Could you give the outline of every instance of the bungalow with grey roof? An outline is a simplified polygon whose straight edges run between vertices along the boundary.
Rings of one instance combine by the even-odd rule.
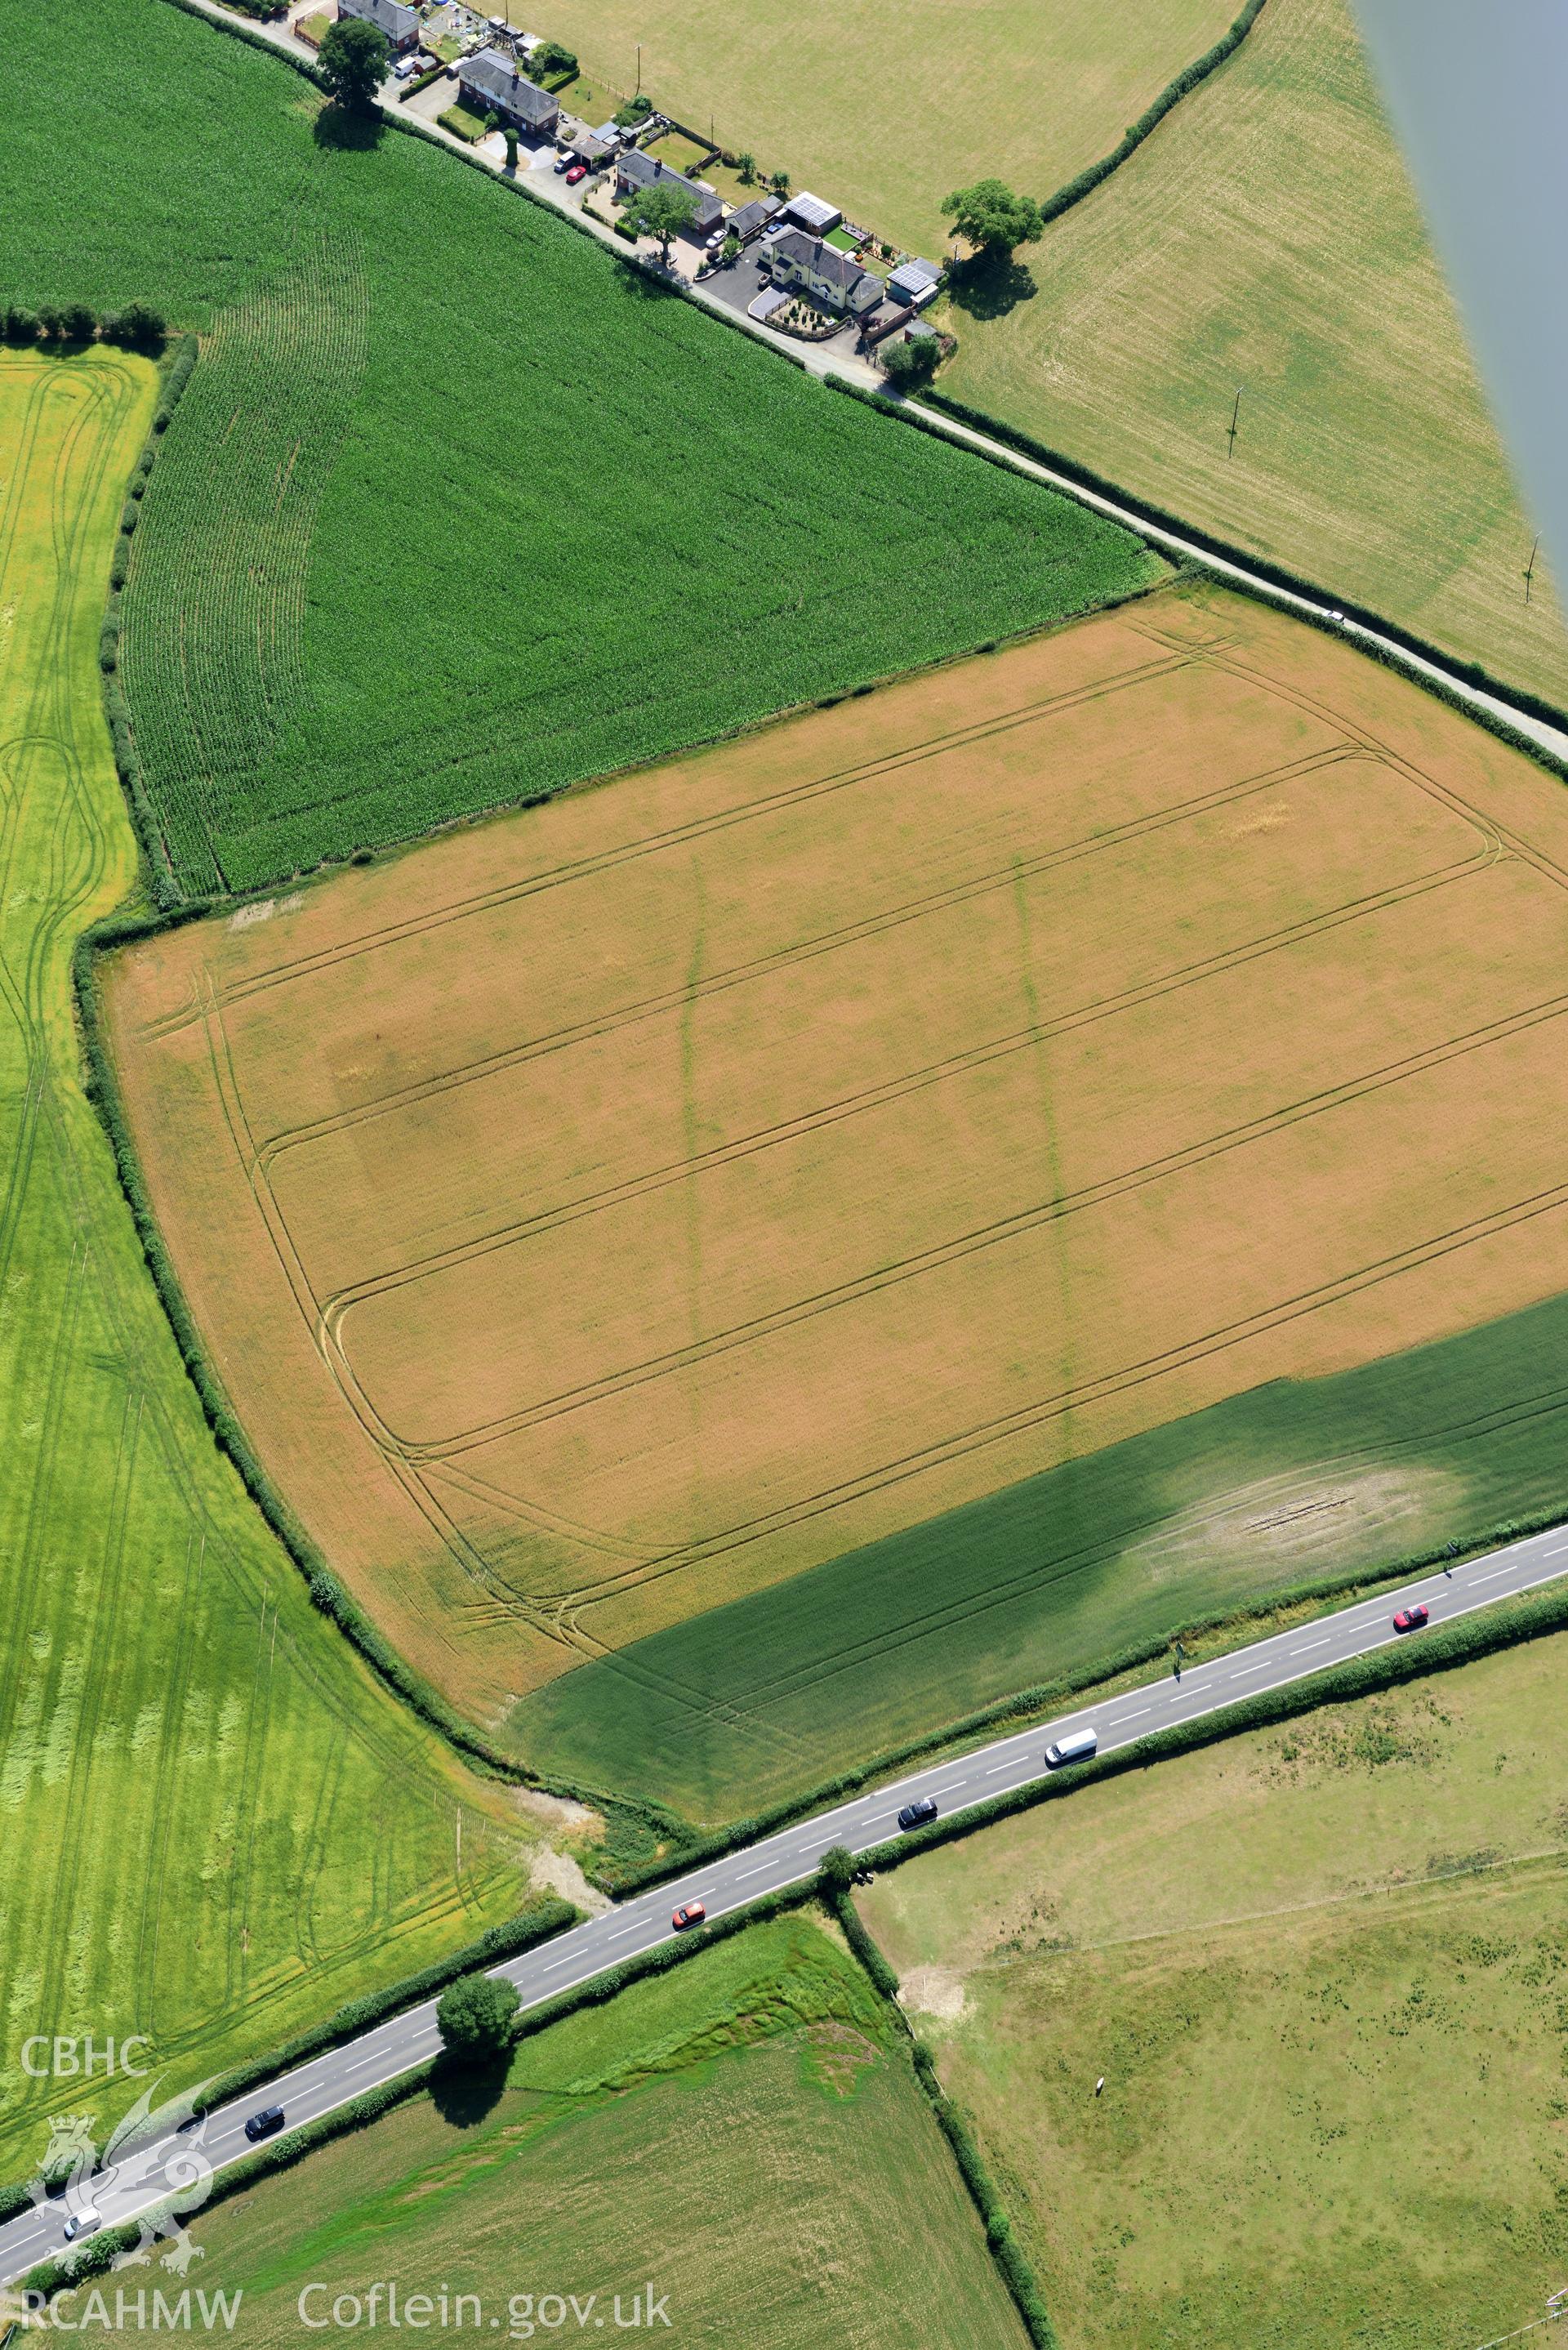
[[[461,60],[458,69],[460,99],[473,112],[483,117],[493,110],[506,123],[538,140],[553,135],[561,114],[557,99],[517,72],[512,61],[492,48]]]
[[[406,53],[417,46],[421,22],[417,8],[400,4],[402,0],[339,0],[338,14],[343,20],[358,19],[369,22],[384,34],[395,54]]]
[[[691,198],[695,211],[687,236],[701,242],[722,225],[723,205],[714,194],[664,164],[660,160],[633,147],[619,155],[617,161],[616,193],[621,200],[656,184],[684,192]]]
[[[772,276],[775,285],[792,285],[810,293],[834,311],[857,317],[863,317],[878,306],[885,291],[880,279],[862,269],[853,256],[793,228],[773,241],[770,249]]]

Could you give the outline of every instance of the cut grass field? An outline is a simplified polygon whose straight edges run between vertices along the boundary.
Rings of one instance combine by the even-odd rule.
[[[524,2043],[506,2077],[475,2097],[425,2097],[195,2223],[202,2286],[244,2293],[236,2336],[254,2345],[298,2342],[300,2288],[322,2283],[308,2314],[377,2278],[414,2292],[478,2294],[482,2332],[557,2339],[551,2294],[577,2296],[590,2336],[650,2291],[667,2313],[650,2330],[680,2345],[742,2344],[750,2350],[815,2350],[830,2340],[875,2350],[1022,2350],[1025,2340],[888,2012],[836,1937],[803,1918],[756,1929]]]
[[[1562,706],[1568,702],[1568,634],[1539,560],[1528,606],[1522,576],[1533,540],[1359,44],[1347,0],[1270,0],[1241,49],[1107,182],[1021,255],[1010,286],[950,316],[961,347],[941,387],[1185,518],[1381,613],[1453,654]],[[1227,439],[1238,387],[1243,387],[1233,454]]]
[[[115,1049],[153,1202],[220,1373],[265,1463],[333,1564],[423,1672],[536,1761],[720,1817],[1192,1613],[1238,1607],[1308,1572],[1435,1540],[1487,1504],[1544,1380],[1531,1307],[1568,1288],[1562,1036],[1568,804],[1539,768],[1349,648],[1239,598],[1192,587],[1116,613],[127,950],[105,966]],[[1420,1376],[1417,1347],[1476,1347],[1447,1379]],[[1478,1412],[1491,1416],[1482,1470],[1452,1461]],[[1475,1406],[1487,1324],[1507,1375]]]
[[[1087,1789],[898,1870],[864,1898],[867,1919],[900,1972],[912,2022],[938,2045],[944,2082],[969,2109],[1069,2350],[1316,2350],[1353,2341],[1389,2350],[1468,2350],[1536,2318],[1568,2268],[1568,2202],[1562,2185],[1568,2015],[1568,1793],[1562,1742],[1563,1638],[1469,1665],[1425,1686],[1343,1707]]]
[[[958,15],[942,0],[849,0],[826,32],[803,45],[799,22],[760,0],[673,0],[653,19],[626,0],[556,0],[531,16],[522,0],[504,0],[511,23],[565,40],[588,70],[629,91],[638,77],[656,103],[701,134],[710,127],[728,152],[753,151],[764,173],[786,168],[795,189],[809,188],[842,207],[852,220],[898,244],[940,257],[946,239],[940,204],[949,191],[995,172],[1041,199],[1109,151],[1158,93],[1230,26],[1241,0],[1126,0],[1114,9],[1085,9],[1056,0],[1008,0]]]
[[[97,654],[112,546],[127,482],[154,411],[155,376],[146,361],[99,351],[48,360],[0,351],[0,1813],[9,1881],[0,1925],[0,2181],[24,2178],[43,2150],[47,2116],[79,2105],[103,2119],[138,2084],[31,2079],[14,2059],[28,2034],[150,2035],[153,2065],[187,2084],[276,2043],[348,1998],[440,1956],[517,1907],[534,1831],[491,1789],[471,1781],[384,1696],[321,1617],[213,1445],[143,1263],[101,1128],[82,1091],[69,975],[74,939],[134,886],[137,858],[104,728]]]
[[[1158,574],[1137,541],[1029,483],[842,398],[600,248],[587,234],[427,140],[384,127],[373,147],[343,143],[315,88],[287,67],[161,0],[63,0],[11,46],[0,175],[9,297],[115,305],[140,294],[203,338],[137,533],[124,606],[123,675],[147,785],[179,883],[196,895],[253,884],[729,732],[771,712],[1103,603]],[[70,200],[57,172],[62,110],[75,125]]]

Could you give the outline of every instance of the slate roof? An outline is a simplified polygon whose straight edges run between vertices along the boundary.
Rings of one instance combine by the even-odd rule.
[[[858,282],[868,276],[854,257],[797,229],[791,229],[775,240],[773,248],[775,257],[782,255],[808,268],[816,276],[848,297]]]
[[[340,0],[339,15],[369,21],[395,43],[403,42],[419,34],[420,21],[417,7],[401,5],[401,0]]]
[[[473,89],[498,110],[508,113],[530,127],[545,127],[558,120],[558,100],[516,71],[511,61],[492,48],[462,61],[459,68],[459,87]]]
[[[775,196],[766,195],[751,201],[732,215],[728,226],[742,241],[761,229],[782,210],[781,201]]]
[[[642,188],[663,182],[691,196],[696,210],[691,225],[692,234],[701,235],[711,233],[722,220],[722,208],[720,200],[641,150],[631,149],[618,159],[618,181],[624,186]]]

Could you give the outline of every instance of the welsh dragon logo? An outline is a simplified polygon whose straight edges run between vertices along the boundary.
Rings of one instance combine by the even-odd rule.
[[[109,2264],[114,2269],[151,2264],[155,2245],[167,2242],[160,2264],[180,2276],[205,2254],[189,2233],[185,2219],[206,2203],[213,2171],[204,2148],[205,2109],[189,2096],[171,2099],[154,2110],[151,2086],[115,2126],[100,2153],[94,2137],[96,2116],[78,2113],[52,2116],[43,2159],[28,2190],[35,2206],[65,2222],[102,2208],[117,2190],[135,2189],[142,2166],[137,2158],[161,2142],[153,2200],[136,2215],[138,2242],[116,2253]],[[92,2241],[88,2237],[63,2247],[57,2256],[67,2272],[83,2264]]]

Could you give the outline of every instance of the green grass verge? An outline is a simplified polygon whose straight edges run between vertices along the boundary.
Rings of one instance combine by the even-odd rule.
[[[365,150],[345,144],[306,76],[158,0],[64,0],[66,16],[15,53],[0,181],[16,297],[118,300],[134,287],[212,339],[179,411],[137,534],[125,593],[120,670],[146,788],[180,885],[194,896],[247,885],[732,731],[772,712],[1095,606],[1158,575],[1158,563],[1129,536],[950,448],[926,448],[846,402],[609,255],[566,221],[473,170],[400,115]],[[82,185],[67,213],[47,194],[61,102],[78,122]],[[406,223],[431,213],[443,222],[440,249],[409,255]],[[615,545],[614,565],[561,566],[563,545]],[[530,580],[527,641],[514,627],[519,578]],[[682,550],[674,595],[667,549]]]
[[[1317,1582],[1326,1586],[1561,1513],[1568,1424],[1568,1299],[1558,1299],[1448,1340],[1314,1382],[1276,1382],[1007,1489],[576,1669],[526,1699],[512,1714],[509,1732],[536,1765],[572,1777],[592,1765],[609,1783],[633,1785],[694,1820],[724,1820],[741,1787],[755,1812],[812,1790],[826,1772],[846,1772],[1023,1690],[1118,1669],[1200,1619],[1234,1613]]]
[[[474,2292],[506,2329],[514,2295],[596,2294],[612,2338],[615,2294],[628,2316],[634,2293],[664,2298],[675,2341],[743,2340],[751,2350],[800,2350],[849,2336],[871,2350],[1004,2350],[1023,2339],[913,2069],[904,2031],[830,1930],[801,1914],[751,1929],[601,2009],[586,2009],[526,2039],[494,2079],[430,2079],[387,2114],[195,2220],[202,2286],[244,2291],[243,2333],[257,2345],[298,2337],[297,2293],[309,2282],[353,2292],[370,2273],[412,2291]]]
[[[472,144],[476,143],[488,134],[485,120],[459,103],[444,110],[438,119],[442,127]]]
[[[1562,1769],[1561,1638],[1235,1739],[1144,1774],[1084,1789],[1067,1807],[1017,1819],[883,1878],[865,1900],[867,1921],[905,1981],[916,2027],[931,2039],[942,2087],[966,2109],[1064,2338],[1085,2350],[1248,2350],[1348,2342],[1468,2350],[1536,2316],[1568,2263],[1568,2199],[1562,2193],[1567,1825]]]
[[[26,1855],[26,1892],[0,1922],[3,2028],[13,2049],[29,2033],[149,2034],[154,2066],[183,2074],[236,2063],[340,2002],[427,1962],[516,1909],[520,1867],[536,1834],[385,1695],[311,1607],[304,1586],[212,1441],[143,1262],[102,1129],[84,1090],[69,973],[78,936],[137,885],[139,865],[100,707],[106,583],[161,392],[148,362],[91,348],[67,359],[0,350],[1,439],[11,456],[0,548],[0,782],[5,873],[0,934],[10,1003],[0,1049],[8,1180],[0,1217],[0,1592],[7,1630],[0,1659],[0,1812],[7,1851]],[[139,2084],[32,2080],[13,2064],[0,2079],[0,2175],[22,2175],[41,2151],[47,2116],[76,2107],[113,2117]]]

